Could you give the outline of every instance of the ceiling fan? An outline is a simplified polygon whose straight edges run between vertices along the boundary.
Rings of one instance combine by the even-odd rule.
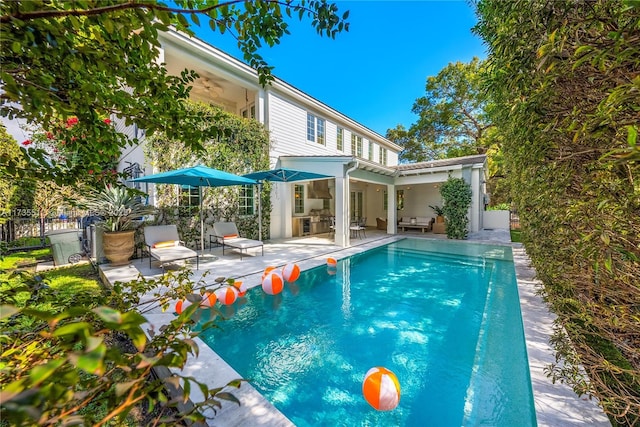
[[[207,77],[202,77],[194,81],[193,88],[198,91],[207,93],[210,96],[216,98],[221,97],[224,92],[224,88],[219,84]]]

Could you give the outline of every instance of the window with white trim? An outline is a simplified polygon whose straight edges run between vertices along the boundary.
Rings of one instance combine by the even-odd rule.
[[[248,118],[255,119],[256,117],[256,111],[255,104],[251,104],[250,106],[241,110],[241,116],[244,118]]]
[[[358,157],[362,157],[362,153],[363,149],[362,144],[362,137],[354,134],[352,134],[351,137],[351,154],[356,156]]]
[[[239,200],[239,215],[253,215],[255,211],[254,198],[254,185],[243,185],[240,187]]]
[[[325,120],[314,115],[310,113],[307,113],[307,140],[313,142],[323,145],[325,145]]]
[[[379,163],[386,166],[387,164],[387,150],[381,146],[379,148]]]
[[[180,187],[179,197],[178,201],[179,207],[179,216],[187,216],[191,215],[196,212],[199,208],[200,200],[200,193],[198,187],[193,187],[187,185]]]
[[[374,145],[372,141],[369,141],[368,144],[368,160],[373,161],[374,147]]]
[[[294,199],[295,197],[294,206],[294,213],[304,213],[305,210],[304,205],[304,190],[305,186],[304,185],[296,184],[294,187]]]
[[[312,113],[307,113],[307,140],[315,142],[315,117]]]
[[[344,129],[340,127],[338,127],[337,130],[337,150],[340,151],[344,151]]]

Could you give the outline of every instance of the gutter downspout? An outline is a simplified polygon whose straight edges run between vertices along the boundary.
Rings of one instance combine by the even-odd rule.
[[[350,246],[349,220],[350,204],[350,195],[349,174],[359,168],[359,161],[355,159],[348,164],[347,163],[348,168],[344,171],[344,178],[347,185],[346,186],[349,191],[345,191],[343,197],[343,204],[346,208],[345,212],[343,212],[343,228],[342,232],[345,237],[345,247]]]

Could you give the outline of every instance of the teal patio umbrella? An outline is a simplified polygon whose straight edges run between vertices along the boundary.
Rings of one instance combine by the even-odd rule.
[[[262,240],[261,236],[262,232],[261,213],[261,199],[260,195],[262,182],[266,181],[279,182],[290,182],[306,180],[312,180],[326,178],[331,178],[331,176],[327,175],[285,168],[277,168],[277,169],[253,172],[242,176],[257,181],[259,190],[258,199],[259,225],[259,240]]]
[[[203,208],[201,187],[205,186],[212,187],[239,185],[255,185],[257,182],[251,179],[201,165],[192,167],[174,170],[141,177],[130,180],[130,182],[143,182],[159,184],[168,184],[187,185],[193,187],[197,187],[199,191],[201,228],[201,250],[204,251],[204,220],[202,212]]]

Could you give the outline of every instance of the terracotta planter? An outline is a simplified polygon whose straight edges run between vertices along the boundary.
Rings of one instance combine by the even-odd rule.
[[[436,217],[436,223],[443,223],[444,221],[444,216],[440,216],[442,215]]]
[[[105,256],[109,260],[111,265],[125,265],[129,263],[129,258],[133,255],[135,246],[134,235],[136,230],[127,230],[129,231],[111,232],[105,232],[103,235],[103,247]]]

